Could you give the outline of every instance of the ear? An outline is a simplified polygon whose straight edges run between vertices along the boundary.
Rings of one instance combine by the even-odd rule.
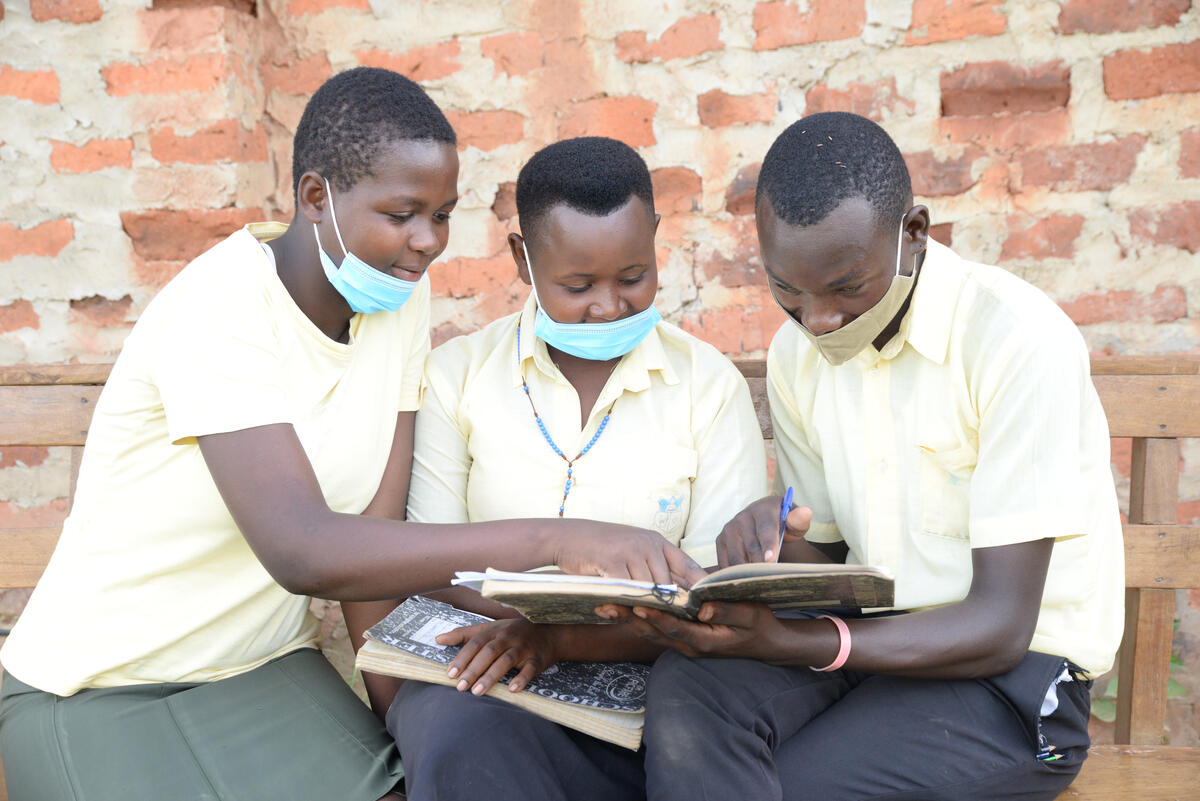
[[[510,233],[507,238],[508,245],[512,256],[517,266],[518,277],[527,285],[532,285],[528,263],[525,257],[524,239],[520,234],[514,233]]]
[[[923,205],[915,205],[905,215],[903,224],[908,243],[908,253],[914,256],[927,248],[930,223],[929,209]]]
[[[314,224],[321,222],[324,216],[324,211],[328,203],[328,198],[324,179],[315,171],[308,171],[301,176],[297,189],[297,213],[304,216],[308,221]]]
[[[655,212],[654,217],[654,232],[656,235],[661,219],[661,215]]]

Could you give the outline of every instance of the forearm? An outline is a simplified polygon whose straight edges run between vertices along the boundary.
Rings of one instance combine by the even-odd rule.
[[[551,627],[554,635],[556,653],[559,659],[566,661],[593,661],[598,662],[617,661],[652,662],[664,651],[666,647],[645,640],[621,626],[588,624],[573,625],[555,625]]]
[[[505,606],[482,596],[477,591],[463,587],[452,587],[423,594],[428,597],[467,611],[488,616],[494,619],[513,618],[519,617],[520,613],[511,607]]]
[[[343,602],[341,606],[349,638],[356,654],[365,641],[363,632],[391,612],[398,603],[394,600],[362,602]],[[362,676],[371,708],[382,721],[396,693],[402,684],[402,680],[395,677],[363,672]]]

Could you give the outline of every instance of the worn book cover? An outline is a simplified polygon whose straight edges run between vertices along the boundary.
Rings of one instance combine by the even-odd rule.
[[[489,569],[484,573],[460,573],[453,583],[477,590],[486,597],[516,609],[530,621],[542,623],[606,623],[592,611],[596,606],[606,603],[657,608],[693,620],[705,601],[758,601],[777,609],[812,608],[889,608],[894,602],[894,577],[884,568],[857,565],[794,563],[753,563],[726,567],[705,577],[690,589],[636,581],[541,572],[513,573]]]
[[[625,662],[599,663],[561,662],[535,677],[524,691],[513,693],[505,684],[515,671],[489,690],[489,695],[595,737],[635,750],[640,746],[649,665]],[[368,637],[355,662],[360,670],[450,686],[458,684],[445,671],[460,649],[436,643],[437,634],[492,619],[421,596],[413,596],[364,634]]]

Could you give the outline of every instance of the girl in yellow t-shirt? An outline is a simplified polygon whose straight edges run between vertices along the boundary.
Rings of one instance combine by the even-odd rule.
[[[649,171],[634,149],[612,139],[591,137],[561,141],[538,152],[521,171],[516,187],[521,233],[509,237],[519,275],[533,290],[523,310],[435,349],[428,360],[422,406],[417,416],[409,520],[433,523],[462,523],[535,516],[607,520],[656,530],[703,565],[716,564],[715,539],[725,521],[758,495],[766,483],[764,446],[747,386],[737,369],[715,349],[662,320],[653,305],[658,284],[654,237],[657,224]],[[483,694],[510,669],[518,672],[507,687],[520,692],[534,675],[561,660],[651,660],[660,652],[613,627],[533,625],[467,590],[442,598],[506,620],[444,634],[440,642],[465,645],[451,668],[461,680],[457,689],[406,681],[387,717],[400,746],[410,800],[472,798],[485,786],[490,797],[503,799],[645,798],[640,755],[582,735]]]
[[[574,572],[609,572],[659,580],[699,575],[698,569],[657,533],[588,521],[530,520],[463,526],[435,526],[403,522],[410,474],[413,422],[428,343],[429,289],[424,273],[446,245],[459,174],[454,131],[418,85],[390,71],[362,68],[336,75],[314,94],[296,130],[293,166],[296,213],[290,225],[248,225],[190,263],[147,307],[126,343],[95,410],[72,511],[50,565],[0,655],[5,668],[0,696],[0,751],[11,798],[125,800],[202,798],[377,799],[394,789],[401,773],[390,737],[315,649],[318,631],[307,596],[369,602],[446,586],[455,570],[492,566],[525,569],[553,562]],[[346,604],[352,633],[372,623],[373,608]]]

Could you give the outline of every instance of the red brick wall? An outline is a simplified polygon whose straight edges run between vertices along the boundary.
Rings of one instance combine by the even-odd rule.
[[[639,148],[653,170],[660,213],[660,308],[666,317],[730,353],[761,354],[781,319],[764,288],[751,216],[756,165],[779,130],[807,112],[845,108],[874,118],[891,131],[909,160],[919,201],[930,205],[938,236],[969,257],[1000,264],[1043,288],[1073,317],[1095,353],[1194,353],[1200,350],[1200,14],[1191,0],[786,0],[771,2],[516,0],[505,3],[441,0],[407,3],[323,0],[19,0],[5,5],[0,16],[0,205],[0,361],[111,360],[146,301],[192,256],[248,220],[291,216],[290,138],[307,97],[328,75],[361,64],[391,67],[423,83],[452,120],[462,142],[461,200],[448,253],[433,272],[435,337],[441,341],[518,307],[525,294],[505,251],[504,235],[515,227],[511,184],[526,157],[555,138],[589,133],[616,136]],[[0,452],[0,522],[51,518],[62,511],[62,459]],[[1200,521],[1200,443],[1185,447],[1181,518]]]

